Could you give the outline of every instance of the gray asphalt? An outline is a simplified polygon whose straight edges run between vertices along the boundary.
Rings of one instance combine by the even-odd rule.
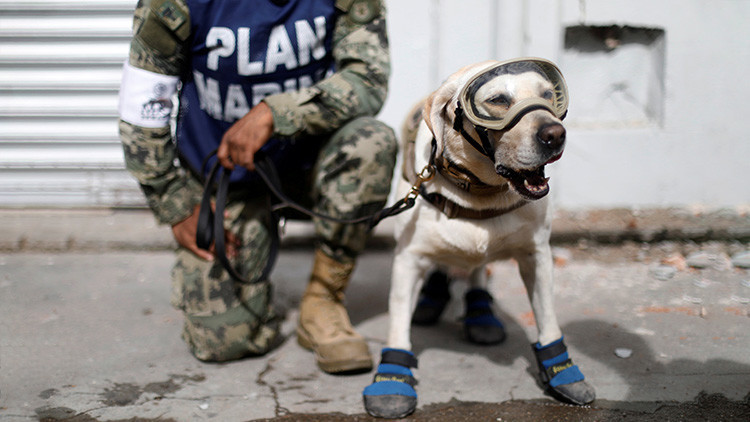
[[[287,311],[283,331],[289,338],[267,356],[223,364],[204,364],[192,358],[179,337],[183,317],[169,306],[169,273],[172,260],[169,230],[157,227],[145,212],[39,212],[5,211],[0,216],[0,421],[65,420],[83,421],[170,420],[248,421],[257,419],[316,420],[312,415],[362,418],[361,390],[371,382],[372,373],[344,376],[326,375],[315,366],[312,355],[298,345],[293,335],[297,305],[311,266],[307,225],[292,226],[273,275],[278,306]],[[617,409],[653,412],[665,403],[687,403],[714,393],[732,403],[746,403],[750,390],[750,271],[730,262],[748,248],[747,242],[664,242],[645,245],[633,242],[600,247],[581,238],[577,243],[556,245],[557,313],[572,357],[599,395],[591,409]],[[454,300],[437,326],[413,328],[414,349],[420,360],[418,390],[421,411],[455,408],[457,403],[554,403],[536,384],[530,343],[534,340],[534,327],[526,295],[513,262],[492,267],[491,290],[510,337],[500,346],[482,347],[468,344],[461,338],[462,282],[453,284]],[[346,302],[354,324],[365,335],[375,356],[384,345],[387,327],[387,299],[391,259],[385,226],[359,262]],[[689,267],[704,258],[706,268]],[[660,265],[666,259],[673,267]]]

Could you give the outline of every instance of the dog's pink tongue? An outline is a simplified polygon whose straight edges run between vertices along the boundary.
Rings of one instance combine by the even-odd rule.
[[[561,158],[562,158],[563,153],[561,152],[560,154],[554,157],[553,157],[544,164],[549,164],[559,160]]]

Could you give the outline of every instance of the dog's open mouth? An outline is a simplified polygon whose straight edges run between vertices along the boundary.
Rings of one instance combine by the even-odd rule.
[[[541,199],[549,193],[549,178],[545,176],[545,165],[558,160],[562,154],[554,157],[541,166],[533,170],[513,170],[507,167],[500,165],[495,166],[497,174],[509,180],[514,190],[520,195],[527,199],[534,200]]]

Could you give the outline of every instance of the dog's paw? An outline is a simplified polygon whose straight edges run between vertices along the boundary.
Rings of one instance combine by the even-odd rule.
[[[401,418],[411,414],[417,407],[417,395],[414,387],[417,382],[409,368],[417,368],[417,360],[411,351],[398,349],[384,348],[382,351],[381,360],[372,384],[366,387],[363,392],[363,400],[366,411],[372,416],[384,418]]]
[[[466,293],[465,298],[466,313],[463,319],[464,331],[466,337],[468,341],[476,344],[489,345],[502,343],[505,339],[506,335],[503,324],[493,313],[491,306],[493,300],[491,295],[486,291],[482,289],[473,289]]]
[[[596,397],[594,388],[584,380],[572,383],[559,385],[555,387],[548,387],[550,394],[558,400],[581,406],[589,404],[594,401]]]
[[[577,365],[573,364],[567,353],[567,348],[561,338],[543,347],[538,343],[532,345],[540,371],[540,377],[543,384],[552,396],[561,401],[579,405],[589,404],[595,400],[595,392],[592,386],[585,381],[582,373]]]

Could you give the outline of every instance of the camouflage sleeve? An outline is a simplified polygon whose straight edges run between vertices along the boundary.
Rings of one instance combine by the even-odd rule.
[[[174,164],[175,153],[172,141],[170,128],[144,128],[120,120],[119,129],[123,145],[126,167],[129,172],[137,179],[146,198],[147,203],[160,223],[171,225],[183,220],[191,214],[195,206],[200,202],[202,187],[196,179]]]
[[[385,101],[390,70],[390,59],[385,17],[385,7],[381,0],[336,0],[336,7],[342,12],[335,25],[333,53],[337,70],[332,76],[308,88],[267,97],[264,101],[272,110],[274,117],[274,136],[293,137],[305,134],[310,135],[330,133],[354,117],[363,116],[375,116]]]
[[[171,132],[170,127],[152,128],[143,127],[121,120],[119,121],[119,132],[123,147],[126,167],[139,183],[149,206],[160,223],[171,225],[184,219],[192,213],[194,207],[200,200],[202,187],[177,164],[177,155]],[[188,9],[182,0],[139,0],[134,14],[133,35],[130,47],[129,64],[133,67],[164,75],[179,75],[184,64],[183,43],[188,37],[190,28]]]

